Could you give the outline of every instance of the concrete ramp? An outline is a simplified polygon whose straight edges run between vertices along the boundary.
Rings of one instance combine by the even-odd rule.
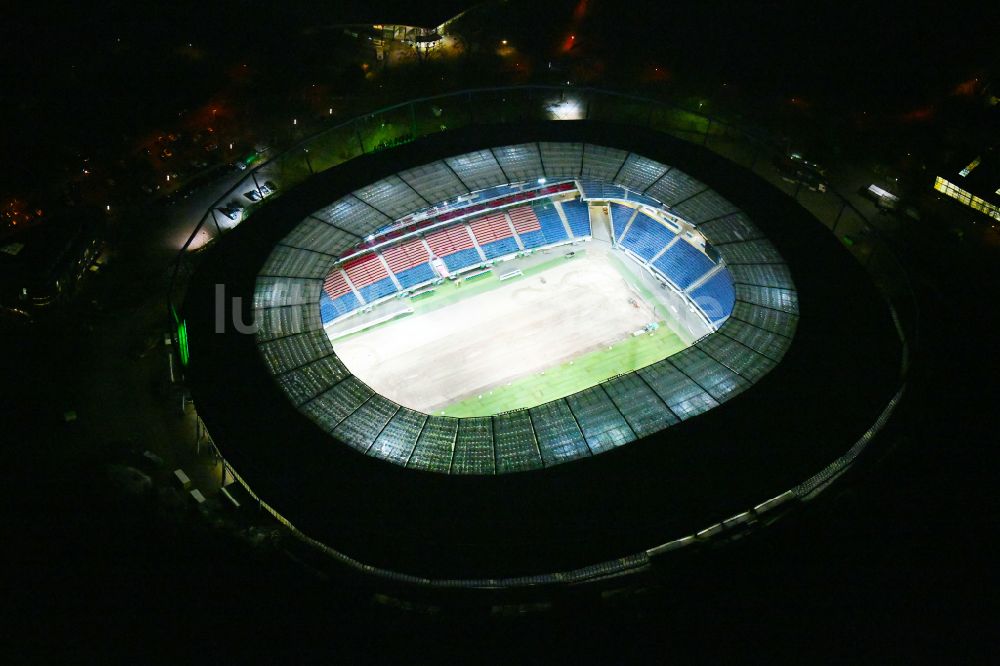
[[[611,220],[610,219],[608,204],[602,204],[600,205],[590,205],[589,208],[592,236],[593,240],[612,244]]]

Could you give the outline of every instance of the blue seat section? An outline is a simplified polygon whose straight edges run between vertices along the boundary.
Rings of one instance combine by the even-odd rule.
[[[628,190],[622,186],[609,184],[597,181],[579,181],[582,197],[585,199],[595,199],[599,200],[615,199],[631,201],[638,203],[642,203],[654,208],[658,208],[661,206],[660,202],[650,197],[634,191]]]
[[[397,291],[395,284],[388,277],[379,280],[376,282],[357,289],[367,304],[377,299]]]
[[[634,209],[620,204],[611,203],[610,208],[613,226],[616,239],[620,241],[629,219],[633,216]]]
[[[600,181],[579,181],[582,197],[585,199],[622,199],[626,198],[626,191],[620,186],[608,184]]]
[[[541,230],[519,234],[525,248],[528,249],[539,247],[545,245],[546,241],[543,233]]]
[[[723,270],[710,278],[690,293],[691,297],[710,320],[714,324],[727,318],[732,312],[735,302],[735,293],[733,285],[727,271]]]
[[[475,248],[469,248],[441,257],[447,267],[451,271],[455,271],[473,264],[477,264],[482,261],[478,253]]]
[[[482,245],[481,248],[488,259],[516,253],[521,250],[513,237],[508,237]]]
[[[566,217],[574,237],[580,237],[591,236],[591,231],[589,213],[589,206],[585,203],[578,200],[565,201],[561,204]]]
[[[540,230],[519,235],[526,248],[534,248],[559,242],[568,238],[566,231],[561,219],[552,205],[533,207],[540,224]]]
[[[676,243],[652,264],[658,269],[669,279],[681,289],[685,289],[714,266],[711,260],[706,256],[682,239]]]
[[[634,191],[626,190],[624,198],[629,201],[633,201],[637,203],[641,203],[654,208],[661,208],[661,203],[657,200]]]
[[[674,233],[652,218],[640,212],[619,244],[633,252],[645,261],[649,260],[664,248],[675,237]]]
[[[500,186],[491,187],[476,193],[473,201],[479,202],[501,197],[520,191],[518,188],[513,188],[508,185],[498,185]]]
[[[395,274],[402,287],[405,289],[420,283],[432,280],[436,277],[429,263],[424,263],[419,265]]]
[[[335,299],[331,299],[325,292],[321,290],[320,302],[321,316],[321,320],[323,324],[328,323],[341,316],[356,309],[360,304],[353,292],[349,292]]]

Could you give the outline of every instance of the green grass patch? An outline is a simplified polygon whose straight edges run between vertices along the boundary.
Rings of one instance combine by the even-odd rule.
[[[666,322],[660,322],[660,328],[651,335],[630,336],[607,349],[597,350],[549,369],[540,374],[523,378],[512,383],[450,405],[443,410],[444,415],[458,417],[483,416],[521,408],[530,407],[563,397],[597,384],[619,374],[630,372],[649,365],[684,349],[688,346],[666,326]]]
[[[483,272],[477,273],[464,278],[464,281],[467,283],[477,280],[481,280],[492,276],[492,270],[488,270]]]

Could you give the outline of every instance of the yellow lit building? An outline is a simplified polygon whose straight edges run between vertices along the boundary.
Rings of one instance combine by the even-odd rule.
[[[990,217],[994,220],[1000,221],[1000,158],[992,148],[957,169],[951,170],[945,175],[936,177],[934,189]]]

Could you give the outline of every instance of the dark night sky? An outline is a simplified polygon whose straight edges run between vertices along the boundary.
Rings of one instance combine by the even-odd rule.
[[[581,31],[594,36],[594,49],[626,59],[638,53],[675,60],[697,75],[739,78],[763,88],[812,89],[875,98],[915,92],[958,74],[970,74],[978,67],[996,66],[1000,54],[992,33],[1000,22],[1000,10],[973,9],[972,3],[953,3],[948,6],[909,4],[905,13],[877,3],[701,2],[636,2],[623,5],[605,0],[590,0]],[[67,67],[75,63],[82,70],[114,53],[117,36],[135,49],[134,78],[87,78],[98,93],[118,87],[155,87],[161,77],[170,84],[171,72],[156,71],[157,56],[184,42],[194,42],[226,57],[267,53],[277,58],[303,27],[382,20],[433,24],[466,7],[468,2],[411,2],[263,3],[229,0],[215,3],[103,3],[101,8],[73,4],[53,13],[44,5],[23,3],[5,16],[0,43],[11,89],[47,100],[59,98]],[[560,0],[542,5],[513,1],[511,11],[519,4],[541,19],[537,27],[520,24],[515,30],[560,31],[570,25],[575,1]]]
[[[84,146],[89,151],[166,121],[179,110],[202,102],[225,83],[226,69],[242,59],[292,72],[302,54],[294,46],[303,28],[350,22],[392,21],[435,24],[469,5],[462,2],[255,2],[229,0],[213,3],[198,2],[69,4],[54,12],[46,4],[22,3],[8,10],[0,27],[0,55],[7,75],[0,117],[4,130],[0,150],[7,183],[30,182],[46,169],[33,163],[68,146]],[[559,0],[542,4],[513,0],[498,14],[497,24],[511,23],[520,37],[551,51],[567,30],[579,31],[586,56],[600,61],[606,85],[622,87],[614,73],[650,63],[666,64],[680,80],[709,87],[728,80],[765,99],[796,94],[854,111],[860,107],[904,111],[999,63],[993,29],[1000,24],[1000,9],[990,14],[966,4],[907,6],[906,13],[872,3],[809,3],[637,2],[625,4],[601,0],[587,0],[583,21],[572,28],[575,0]],[[190,41],[206,52],[202,59],[183,57],[177,48]]]

